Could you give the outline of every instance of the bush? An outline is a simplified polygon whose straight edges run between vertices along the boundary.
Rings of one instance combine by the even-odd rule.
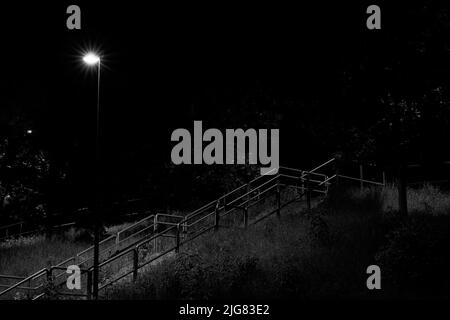
[[[364,188],[362,191],[358,188],[337,188],[331,189],[329,194],[324,203],[324,206],[329,210],[334,213],[351,211],[356,212],[366,213],[381,212],[384,201],[384,195],[381,188],[375,187],[377,188]]]
[[[411,217],[405,221],[397,228],[388,234],[388,244],[384,246],[376,256],[376,260],[383,271],[383,273],[390,286],[401,294],[422,295],[438,295],[449,292],[450,288],[450,282],[446,276],[450,267],[450,257],[448,253],[450,252],[450,219],[444,216],[438,217],[431,217],[428,215],[420,215]]]
[[[450,195],[448,191],[444,191],[432,185],[427,184],[422,188],[418,189],[408,188],[407,196],[408,210],[410,214],[418,214],[425,213],[431,215],[446,215],[450,213]],[[384,202],[383,211],[387,212],[392,211],[398,211],[398,192],[397,187],[390,185],[384,188],[383,193]]]
[[[66,259],[85,249],[88,244],[68,241],[56,236],[51,239],[46,239],[42,234],[30,237],[24,237],[0,243],[0,273],[5,274],[21,276],[27,276],[49,265],[54,265],[61,262]]]
[[[245,299],[290,299],[302,297],[317,297],[346,296],[361,287],[361,283],[365,283],[365,269],[371,262],[373,252],[367,249],[374,240],[374,235],[369,231],[373,226],[370,216],[359,214],[328,216],[315,211],[310,218],[305,219],[303,213],[296,210],[289,213],[284,211],[281,223],[273,218],[245,231],[241,229],[226,229],[208,236],[208,240],[199,238],[181,252],[176,258],[162,262],[143,275],[133,284],[122,284],[112,289],[107,298],[120,299],[224,299],[230,298]]]

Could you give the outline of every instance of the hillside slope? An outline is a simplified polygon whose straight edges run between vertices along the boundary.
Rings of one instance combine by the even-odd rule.
[[[330,199],[307,213],[301,203],[295,203],[284,210],[280,222],[275,216],[249,229],[226,229],[206,236],[196,241],[170,261],[165,261],[147,271],[134,283],[124,283],[111,288],[106,295],[106,299],[228,299],[251,298],[274,299],[315,298],[380,298],[448,296],[450,282],[429,270],[444,270],[450,266],[448,255],[450,223],[449,215],[432,215],[428,212],[416,212],[407,219],[399,219],[394,212],[385,212],[383,192],[366,190],[363,194],[358,191],[347,192],[338,199]],[[366,268],[374,263],[381,267],[383,278],[382,290],[368,290],[366,286]],[[415,236],[420,240],[414,248],[414,242],[406,246],[404,240]],[[417,255],[423,255],[422,259],[417,259]]]

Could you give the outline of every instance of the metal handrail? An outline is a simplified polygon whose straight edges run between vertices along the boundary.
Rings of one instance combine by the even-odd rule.
[[[18,282],[12,286],[5,290],[0,292],[0,296],[1,296],[9,292],[18,287],[26,282],[31,280],[37,276],[39,276],[43,274],[46,274],[47,270],[46,268],[40,270],[28,277]]]
[[[137,251],[141,247],[160,237],[163,237],[172,232],[177,230],[177,244],[167,249],[141,264],[139,264],[139,258],[135,258],[135,264],[132,269],[100,286],[99,291],[130,275],[137,276],[138,270],[152,262],[173,251],[177,251],[179,247],[191,241],[199,236],[216,227],[206,225],[186,239],[179,238],[180,226],[184,226],[191,227],[210,217],[218,212],[219,216],[227,214],[236,209],[236,206],[227,211],[225,207],[235,204],[246,197],[248,198],[240,204],[240,206],[247,205],[246,209],[255,204],[250,204],[253,199],[258,198],[258,202],[263,199],[267,198],[267,196],[261,197],[261,195],[265,195],[268,191],[272,190],[279,185],[284,185],[288,186],[291,184],[280,183],[279,178],[281,177],[311,183],[307,185],[309,192],[317,192],[326,194],[331,180],[339,176],[337,175],[330,177],[324,174],[313,172],[334,161],[334,158],[319,166],[310,171],[305,171],[284,167],[276,168],[290,170],[301,173],[299,177],[287,174],[279,173],[273,178],[237,197],[233,199],[229,202],[220,206],[220,202],[246,187],[251,187],[251,184],[265,176],[261,176],[239,187],[194,211],[187,215],[178,223],[170,223],[171,227],[161,232],[139,242],[129,247],[118,254],[102,262],[99,266],[99,268],[107,265],[131,253],[136,257]],[[302,187],[303,191],[301,195],[282,204],[278,204],[278,208],[271,211],[267,214],[252,223],[255,223],[273,214],[299,198],[306,196],[305,187]],[[325,178],[322,182],[321,180],[310,179],[311,175]],[[204,215],[190,224],[186,223],[201,215]],[[316,188],[323,185],[327,187],[324,191]],[[380,183],[367,180],[363,180],[363,182],[379,184]],[[360,181],[362,180],[350,177],[341,176],[344,178],[349,178]],[[277,181],[276,185],[270,185],[273,181]],[[257,191],[258,195],[251,195]],[[316,185],[315,189],[310,184]],[[213,205],[215,210],[211,211]],[[219,212],[224,209],[223,214]],[[300,188],[296,184],[295,188]]]
[[[223,196],[218,199],[196,210],[179,222],[177,226],[173,226],[167,229],[162,232],[142,241],[129,249],[123,251],[117,255],[103,262],[99,266],[99,268],[111,263],[116,260],[137,250],[142,246],[177,229],[191,219],[205,211],[214,204],[217,204],[220,200],[226,198]],[[279,180],[280,175],[277,176],[257,187],[231,201],[228,205],[235,203],[253,193],[262,189],[267,186],[267,189],[262,191],[262,194],[274,188],[276,185],[268,186],[269,184]],[[137,269],[140,269],[144,266],[175,250],[176,250],[177,246],[174,246],[159,254],[141,265],[136,265]],[[179,242],[178,247],[190,241],[213,228],[215,226],[210,226],[202,229],[189,239],[183,240]],[[99,290],[104,288],[135,272],[135,270],[130,270],[117,278],[108,282],[100,287]],[[208,213],[188,226],[192,226],[213,215],[215,212],[208,212]],[[261,195],[261,191],[258,195],[250,198],[243,202],[244,204]],[[236,188],[232,193],[236,192]],[[240,188],[241,190],[245,185]]]
[[[205,212],[210,207],[217,204],[218,201],[223,200],[245,187],[251,187],[252,184],[266,176],[267,175],[262,175],[243,185],[229,192],[218,199],[209,203],[187,215],[176,225],[172,226],[157,234],[155,234],[150,237],[137,242],[129,247],[100,263],[98,267],[102,267],[138,249],[142,246],[150,242],[175,230],[180,230],[180,226],[184,225],[192,226],[213,215],[215,212],[209,212],[204,216],[193,223],[189,225],[186,223],[193,218]],[[257,191],[260,193],[243,202],[243,205],[255,198],[264,194],[274,188],[276,186],[269,186],[266,190],[260,191],[266,186],[280,178],[282,176],[295,179],[302,179],[313,172],[303,171],[285,167],[280,167],[276,170],[282,168],[302,173],[302,176],[298,177],[278,174],[272,178],[260,185],[255,187],[243,195],[239,196],[226,205],[233,204]],[[192,240],[192,236],[190,239],[182,240],[178,242],[176,246],[158,255],[137,268],[139,269],[145,265],[172,251],[176,250],[177,247]],[[23,283],[35,277],[43,274],[48,269],[44,269],[31,276],[15,285],[0,293],[0,295],[9,292]],[[122,232],[136,226],[143,221],[147,221],[151,217],[147,217],[121,231]],[[214,226],[206,227],[196,233],[195,237],[196,237],[209,230]],[[115,237],[118,238],[120,231],[117,234],[104,239],[101,243],[108,241]],[[92,250],[92,246],[77,255],[78,256]],[[93,269],[93,265],[86,270],[90,273]],[[320,183],[323,181],[311,181],[313,183],[315,182]],[[315,175],[326,176],[321,174],[314,173]],[[72,260],[72,258],[65,260],[65,262]],[[227,214],[226,209],[224,214]],[[59,264],[59,265],[64,264],[64,262]],[[105,286],[100,287],[104,288]]]
[[[11,227],[25,223],[24,221],[20,221],[22,222],[18,222],[11,224],[3,226],[0,226],[0,230],[7,229]]]
[[[154,223],[142,229],[135,233],[134,233],[127,237],[123,239],[116,243],[116,245],[119,245],[129,239],[145,231],[154,227]],[[113,246],[115,246],[114,244]]]
[[[244,184],[227,193],[221,197],[219,198],[224,198],[247,186],[248,185],[250,185],[263,178],[263,177],[270,176],[270,174],[269,173],[275,170],[280,170],[278,169],[282,167],[277,167],[279,168],[274,168],[270,170],[266,173],[255,178],[246,184]],[[215,202],[214,200],[213,202]]]
[[[209,203],[198,209],[197,209],[191,213],[185,216],[188,217],[192,216],[215,204],[217,200],[216,200],[214,201],[213,201]],[[224,196],[220,197],[222,198],[226,197]]]
[[[336,160],[336,158],[333,158],[329,160],[315,168],[310,171],[310,172],[314,172],[323,167]]]
[[[94,249],[94,246],[91,246],[86,249],[78,253],[76,256],[80,256],[89,251]],[[116,238],[116,235],[112,235],[99,242],[99,246],[100,245],[114,238]]]
[[[126,231],[132,228],[141,223],[150,219],[154,218],[154,215],[149,215],[151,216],[147,216],[147,217],[140,220],[125,228],[124,229],[117,232],[117,236],[120,237],[120,233],[121,234]]]
[[[226,204],[229,205],[230,205],[243,198],[247,196],[255,190],[261,188],[271,182],[279,178],[280,175],[278,175],[273,178],[259,186],[253,190],[252,190],[248,192],[243,195],[240,196],[236,199]]]
[[[327,175],[324,174],[315,172],[311,170],[311,171],[302,170],[288,167],[280,167],[280,169],[283,169],[297,172],[302,173],[302,174],[301,178],[305,177],[308,174],[312,175],[319,176],[323,177]]]
[[[304,174],[302,176],[298,177],[293,176],[284,174],[280,174],[281,177],[285,177],[295,179],[301,179],[302,181],[306,181],[306,179],[304,177],[308,175],[308,173]],[[309,182],[312,182],[319,183],[323,181],[313,179],[309,179]]]
[[[84,254],[91,250],[93,250],[93,246],[92,246],[80,252],[75,256],[69,258],[59,263],[56,267],[59,267],[66,263],[70,261],[75,261],[77,257],[81,257]],[[43,269],[25,278],[22,277],[24,282],[35,279],[42,276],[47,275],[44,271],[48,269]],[[22,282],[16,283],[8,288],[7,290],[0,292],[0,296],[7,293],[16,288],[20,289],[19,286]],[[113,239],[117,237],[117,234],[109,236],[98,244],[102,244]],[[131,228],[153,216],[153,215],[140,220],[127,228]],[[119,242],[122,242],[137,234],[142,232],[142,229],[136,233],[124,239]],[[87,262],[93,258],[87,258],[79,263],[79,265]],[[102,253],[112,248],[114,246],[110,246],[101,251]],[[72,225],[76,223],[69,223],[67,224],[56,226],[58,227]],[[38,286],[31,289],[35,290],[38,289],[42,286]],[[25,232],[24,234],[29,233],[29,232]],[[30,232],[35,232],[36,230]],[[125,230],[120,230],[123,231]]]
[[[327,178],[327,179],[320,183],[319,182],[319,186],[323,184],[326,184],[333,179],[337,177],[336,173],[335,175],[332,176]]]
[[[130,235],[124,239],[120,240],[120,235],[124,232],[131,229],[144,222],[154,218],[154,214],[146,217],[119,231],[116,234],[112,235],[105,239],[100,242],[99,245],[100,245],[113,239],[115,237],[116,241],[113,245],[109,246],[101,251],[100,253],[109,251],[110,249],[119,245],[125,241],[133,237],[137,234],[139,234],[148,229],[154,226],[152,224],[149,226]],[[93,250],[94,246],[92,246],[88,248],[77,254],[77,257],[82,257],[80,256],[91,250]],[[85,263],[93,259],[93,257],[89,257],[79,263],[80,265]]]
[[[189,216],[187,216],[175,226],[170,227],[162,232],[142,241],[134,246],[127,249],[115,256],[110,258],[99,264],[99,268],[106,265],[111,263],[116,260],[137,250],[142,246],[152,241],[157,238],[165,235],[174,230],[178,230],[181,225],[185,224],[194,217],[192,214]],[[159,254],[148,261],[141,265],[137,265],[136,268],[140,269],[144,266],[177,249],[177,246],[180,246],[192,240],[192,236],[191,239],[181,240],[178,245],[170,248]],[[135,272],[135,270],[131,270],[115,279],[110,281],[99,288],[100,290],[125,277]],[[206,215],[198,219],[193,223],[187,226],[192,226],[209,217],[213,215],[216,212],[208,212]],[[220,198],[202,207],[201,210],[205,211],[209,207],[213,204],[215,204],[219,201],[225,197],[220,197]],[[196,237],[207,231],[212,229],[215,226],[204,227],[203,230],[198,231]],[[262,185],[248,192],[245,196],[258,190],[261,189],[269,183],[267,182]],[[280,178],[278,175],[272,179],[268,182],[273,182]],[[196,216],[202,212],[199,210],[195,210]],[[266,189],[272,189],[275,186],[271,186]],[[243,198],[241,195],[238,199]],[[231,202],[236,202],[236,199]]]
[[[227,193],[218,199],[221,199],[225,198],[247,186],[250,185],[266,176],[270,176],[268,173],[276,169],[278,170],[281,169],[293,170],[299,172],[308,172],[306,171],[300,170],[298,169],[281,166],[277,168],[274,168],[267,173],[256,178],[252,180],[248,183],[242,185]],[[200,212],[209,207],[215,205],[215,204],[217,200],[215,200],[197,209],[185,217],[189,217],[195,214]],[[313,171],[318,169],[316,168],[311,171],[308,173],[312,173],[316,175],[325,176],[325,175],[318,173],[314,173]],[[318,168],[323,166],[323,165],[328,164],[331,160],[326,163],[320,166]],[[278,176],[279,174],[275,175]]]
[[[171,227],[155,235],[150,238],[136,244],[129,247],[123,251],[104,261],[98,265],[99,268],[111,262],[116,260],[121,257],[131,252],[137,247],[139,247],[151,241],[164,234],[173,229],[175,229],[175,227]],[[95,267],[91,266],[88,270],[91,271]]]
[[[196,220],[190,224],[187,224],[188,228],[193,226],[199,222],[209,217],[215,213],[215,211],[213,211],[200,218]]]
[[[382,186],[384,186],[385,185],[381,182],[379,182],[368,180],[357,178],[347,176],[338,174],[337,177],[341,177],[342,178],[351,180],[358,181],[371,184]]]

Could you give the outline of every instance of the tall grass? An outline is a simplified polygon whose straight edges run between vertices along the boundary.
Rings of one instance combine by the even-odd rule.
[[[399,209],[398,191],[397,186],[391,184],[384,187],[359,188],[352,188],[344,190],[337,190],[335,195],[331,193],[331,198],[327,200],[331,207],[338,205],[341,210],[344,205],[347,209],[358,210],[362,212],[371,211],[381,211],[385,213],[397,212]],[[450,215],[450,192],[442,190],[435,186],[431,185],[425,185],[421,188],[408,188],[407,193],[407,203],[409,213],[413,214]]]
[[[51,239],[47,239],[44,235],[37,235],[17,238],[8,240],[0,243],[0,274],[20,276],[26,276],[48,266],[57,264],[77,254],[92,245],[92,240],[89,234],[81,229],[71,228],[63,233],[52,237]],[[122,223],[124,224],[114,225],[107,228],[107,233],[112,234],[117,232],[129,226],[133,223]]]
[[[78,242],[74,241],[69,238],[59,237],[56,236],[51,239],[46,239],[45,236],[37,235],[37,236],[15,239],[0,243],[0,274],[23,276],[27,276],[41,269],[50,265],[55,265],[72,256],[86,248],[87,244],[82,242]]]
[[[346,218],[321,215],[320,210],[308,217],[293,208],[288,212],[284,212],[281,223],[273,218],[246,231],[239,229],[228,229],[209,235],[207,240],[200,238],[186,248],[173,260],[167,260],[141,276],[137,283],[120,284],[109,291],[106,298],[115,299],[215,299],[242,298],[282,299],[297,297],[323,297],[337,295],[350,295],[359,290],[364,276],[363,271],[371,261],[371,252],[367,250],[368,243],[373,241],[374,235],[370,230],[373,217],[351,214]]]
[[[251,298],[273,299],[339,297],[359,297],[396,294],[416,283],[427,284],[432,270],[445,270],[450,263],[445,257],[449,249],[450,219],[450,194],[431,186],[408,190],[408,205],[411,216],[405,219],[398,219],[395,214],[398,210],[398,193],[396,187],[388,186],[382,189],[374,188],[339,190],[331,192],[328,199],[308,213],[304,211],[304,205],[295,202],[283,209],[281,220],[270,218],[246,230],[235,228],[225,228],[197,239],[182,248],[181,253],[141,272],[136,283],[121,282],[107,290],[106,299],[206,299]],[[21,239],[0,244],[0,274],[27,275],[50,264],[55,264],[86,248],[87,244],[75,241],[76,236],[73,232],[68,236],[55,238],[50,241],[41,236]],[[368,292],[365,283],[367,278],[366,267],[372,264],[378,264],[382,267],[384,280],[382,292]],[[449,281],[437,281],[433,278],[430,287],[422,286],[427,292],[449,292],[450,286]],[[108,230],[113,233],[125,225]],[[442,287],[437,291],[435,282]]]
[[[411,218],[400,220],[394,215],[397,190],[393,186],[382,189],[352,189],[335,194],[309,213],[302,211],[299,206],[290,206],[283,212],[281,221],[271,218],[262,223],[247,230],[237,229],[223,229],[204,238],[199,238],[174,258],[163,262],[140,275],[136,283],[122,283],[109,289],[106,299],[206,299],[249,298],[274,299],[350,297],[392,297],[405,292],[404,288],[411,288],[420,277],[420,283],[427,283],[426,279],[430,279],[430,265],[438,270],[445,268],[448,259],[444,259],[448,246],[444,230],[450,231],[438,218],[444,218],[450,207],[449,195],[427,185],[423,190],[410,190],[409,197],[410,211],[414,212]],[[367,277],[366,270],[370,264],[379,264],[382,268],[385,279],[382,292],[368,291],[365,285]],[[414,288],[418,293],[424,295],[449,289],[448,281],[438,283],[433,282],[429,287]],[[427,228],[417,228],[417,218],[421,215],[435,221]],[[411,236],[426,240],[426,245],[413,247],[409,246]],[[418,267],[416,255],[429,252]],[[434,237],[434,230],[440,226],[439,237]],[[404,274],[402,281],[398,281],[398,274]]]
[[[450,214],[450,192],[441,190],[437,187],[428,184],[421,188],[408,188],[407,195],[408,210],[413,214],[418,213],[424,213],[436,215]],[[398,192],[396,186],[390,185],[385,187],[383,191],[384,203],[383,209],[386,211],[398,211]]]

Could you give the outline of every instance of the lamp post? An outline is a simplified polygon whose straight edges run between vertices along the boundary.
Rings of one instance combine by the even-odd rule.
[[[96,144],[95,169],[96,181],[95,190],[96,194],[94,233],[94,241],[93,274],[93,290],[92,290],[94,299],[98,299],[99,267],[99,230],[100,208],[101,205],[100,200],[100,155],[100,121],[99,123],[100,115],[100,79],[101,61],[99,56],[91,52],[86,54],[83,58],[83,60],[87,65],[92,66],[97,65],[97,105],[96,128]]]

